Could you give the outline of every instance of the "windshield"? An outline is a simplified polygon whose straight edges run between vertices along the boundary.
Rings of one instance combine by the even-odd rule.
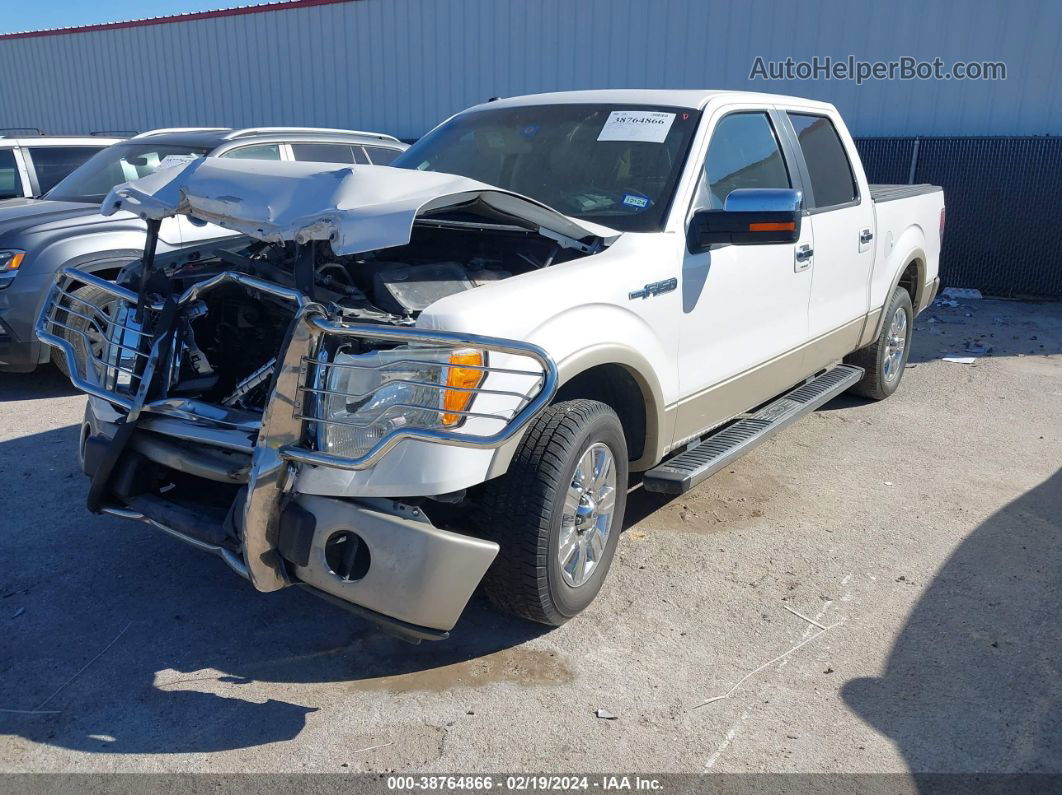
[[[207,149],[176,145],[168,145],[146,142],[114,144],[98,152],[57,184],[44,198],[51,200],[100,203],[115,185],[146,176],[154,172],[165,158],[172,157],[176,160],[207,155]]]
[[[698,111],[680,108],[593,104],[557,104],[553,105],[487,109],[461,114],[425,136],[391,163],[395,167],[444,172],[475,179],[537,200],[566,215],[595,222],[623,231],[660,231],[700,116]]]

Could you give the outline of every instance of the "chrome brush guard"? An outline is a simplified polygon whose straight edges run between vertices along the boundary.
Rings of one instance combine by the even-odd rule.
[[[212,288],[231,282],[294,303],[296,310],[292,339],[305,340],[296,360],[289,351],[279,351],[275,387],[269,402],[282,401],[299,431],[283,449],[283,458],[301,463],[351,470],[367,469],[403,439],[481,448],[496,448],[510,439],[549,403],[557,388],[557,368],[546,352],[534,344],[477,335],[370,324],[352,324],[333,318],[324,306],[311,302],[299,292],[235,272],[224,272],[189,287],[175,299],[178,307],[187,307]],[[327,359],[325,340],[337,338],[422,346],[439,350],[475,349],[516,362],[513,366],[465,364],[461,367],[483,372],[479,387],[419,383],[428,390],[470,392],[472,397],[464,411],[417,405],[411,407],[493,422],[494,431],[474,433],[460,427],[450,430],[411,427],[396,429],[381,437],[366,454],[356,457],[331,454],[314,449],[314,426],[343,423],[313,412],[328,397],[365,398],[328,389],[328,372],[338,368],[372,369],[372,365],[359,363],[357,355],[343,363]],[[37,337],[63,354],[73,384],[82,391],[105,400],[130,413],[150,412],[181,417],[203,424],[222,423],[223,407],[194,412],[195,401],[170,399],[164,395],[174,373],[155,373],[160,342],[153,330],[164,304],[159,300],[146,302],[137,321],[137,295],[126,288],[69,267],[59,271],[37,320]],[[480,397],[512,399],[509,405],[488,411],[472,410]],[[85,286],[97,288],[106,298],[94,304],[76,293]],[[488,387],[493,375],[518,384],[506,390]],[[151,380],[158,380],[158,400],[145,401]],[[80,327],[72,322],[73,317],[84,321]]]
[[[154,307],[145,310],[145,322],[136,322],[137,294],[117,285],[72,269],[64,268],[58,273],[37,321],[36,334],[41,341],[55,348],[63,355],[72,383],[83,392],[106,400],[129,412],[137,403],[137,396],[144,381],[145,368],[155,341],[148,331],[156,314]],[[75,293],[86,286],[96,287],[108,297],[102,304],[92,303]],[[72,338],[80,345],[82,351],[75,350]],[[84,325],[75,325],[78,319],[84,321]]]
[[[513,438],[552,401],[558,386],[557,366],[542,348],[529,343],[470,334],[346,322],[341,314],[309,299],[302,293],[239,273],[227,271],[195,284],[173,298],[180,312],[218,285],[231,283],[293,303],[295,310],[285,349],[278,352],[271,387],[259,428],[246,434],[246,451],[252,455],[247,495],[242,520],[243,551],[250,581],[261,591],[274,591],[290,583],[275,549],[281,502],[291,487],[299,465],[332,467],[347,470],[366,470],[403,440],[477,448],[497,448]],[[135,421],[142,413],[169,416],[194,426],[232,429],[235,425],[226,421],[224,407],[166,397],[181,351],[175,349],[170,366],[158,370],[164,340],[152,331],[166,304],[159,299],[142,304],[137,322],[138,295],[124,288],[69,267],[59,272],[37,320],[37,337],[64,355],[72,381],[78,389],[109,402],[126,413],[126,421]],[[366,398],[329,389],[328,373],[338,367],[373,368],[350,355],[342,364],[328,357],[338,343],[371,340],[395,346],[409,345],[436,351],[474,349],[483,353],[482,365],[460,365],[483,372],[475,388],[421,383],[427,389],[468,391],[473,394],[462,410],[417,405],[412,408],[461,415],[452,429],[409,426],[391,428],[360,456],[343,456],[317,449],[318,428],[338,422],[320,414],[321,401],[330,398]],[[97,305],[75,293],[82,286],[94,286],[107,297]],[[83,321],[82,327],[69,321],[73,316]]]

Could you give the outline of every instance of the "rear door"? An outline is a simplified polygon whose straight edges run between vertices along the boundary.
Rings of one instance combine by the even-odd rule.
[[[856,347],[868,304],[868,291],[874,256],[874,207],[866,185],[860,183],[861,172],[855,168],[848,155],[852,141],[842,139],[842,130],[826,113],[789,110],[784,114],[790,126],[788,131],[802,155],[805,188],[805,205],[814,235],[814,254],[811,272],[811,292],[808,315],[809,331],[809,368],[818,370]]]
[[[682,273],[682,331],[679,346],[680,393],[685,396],[676,415],[676,444],[777,394],[803,377],[801,346],[806,342],[811,278],[808,258],[798,252],[813,248],[811,225],[804,224],[797,244],[715,245],[709,251],[691,254],[685,249]],[[730,191],[747,188],[801,188],[800,178],[785,152],[776,121],[768,109],[724,109],[716,116],[701,170],[700,183],[691,212],[698,209],[722,209]]]

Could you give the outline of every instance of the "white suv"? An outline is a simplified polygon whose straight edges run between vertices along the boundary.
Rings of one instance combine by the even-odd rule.
[[[37,197],[46,192],[98,151],[122,139],[115,137],[87,136],[31,136],[7,137],[5,130],[0,129],[0,200]],[[30,128],[17,128],[21,131]]]

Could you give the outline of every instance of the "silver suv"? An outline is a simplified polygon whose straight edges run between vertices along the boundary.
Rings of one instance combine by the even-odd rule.
[[[99,204],[114,185],[146,176],[166,163],[206,156],[266,160],[300,160],[349,164],[387,165],[407,147],[395,137],[376,133],[329,129],[269,127],[234,130],[227,128],[172,128],[143,133],[99,151],[40,198],[13,198],[0,202],[0,371],[29,372],[49,360],[49,349],[35,339],[32,326],[57,269],[67,264],[110,280],[124,265],[141,257],[146,239],[146,223],[129,212],[106,217],[99,214]],[[234,235],[231,231],[209,224],[194,224],[183,216],[164,220],[159,233],[158,252],[163,253]]]

